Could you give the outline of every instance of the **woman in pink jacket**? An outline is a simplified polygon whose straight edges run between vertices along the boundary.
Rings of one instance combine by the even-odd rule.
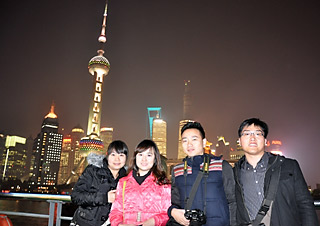
[[[111,224],[111,226],[131,226],[135,225],[152,226],[158,226],[165,225],[168,220],[167,210],[171,204],[171,186],[168,180],[161,164],[160,154],[156,144],[150,140],[144,140],[139,143],[134,153],[133,159],[131,161],[130,169],[128,175],[125,177],[120,179],[117,189],[116,199],[112,206],[112,208],[109,216]]]

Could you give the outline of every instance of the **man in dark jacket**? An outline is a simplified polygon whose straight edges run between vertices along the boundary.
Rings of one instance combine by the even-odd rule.
[[[313,201],[302,173],[297,161],[265,152],[265,147],[267,142],[266,138],[268,134],[268,127],[266,123],[256,118],[251,118],[242,122],[238,130],[239,142],[243,149],[245,154],[235,165],[234,170],[234,174],[236,182],[237,216],[237,221],[238,225],[257,225],[280,226],[318,226],[318,221]],[[274,193],[273,198],[270,194]]]
[[[199,122],[188,122],[181,130],[182,146],[183,150],[187,156],[182,163],[174,167],[172,174],[171,201],[171,205],[168,210],[168,214],[170,218],[167,225],[193,225],[222,226],[235,225],[235,216],[236,208],[234,188],[235,188],[233,173],[232,169],[228,162],[209,154],[204,154],[204,148],[206,144],[205,133]],[[203,176],[197,189],[190,209],[185,210],[186,205],[185,200],[190,198],[191,191],[199,172],[206,168],[208,169],[206,176]],[[206,216],[206,223],[200,225],[199,220],[191,220],[186,218],[186,212],[193,213],[188,216],[194,216],[201,215],[202,210]],[[208,165],[209,167],[204,167]]]

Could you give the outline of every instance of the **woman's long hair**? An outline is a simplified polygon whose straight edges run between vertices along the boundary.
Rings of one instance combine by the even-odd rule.
[[[129,173],[133,170],[137,171],[139,170],[136,163],[136,157],[138,153],[141,153],[145,151],[150,148],[152,150],[153,150],[155,156],[155,160],[154,164],[150,170],[152,172],[156,179],[156,183],[160,185],[166,184],[170,183],[166,176],[166,172],[165,172],[161,162],[161,158],[159,150],[156,144],[151,140],[146,139],[146,140],[141,141],[137,146],[133,155],[133,157],[130,164],[130,168]]]

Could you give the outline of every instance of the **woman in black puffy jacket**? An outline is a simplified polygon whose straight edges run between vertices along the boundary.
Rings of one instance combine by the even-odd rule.
[[[112,202],[115,200],[115,189],[120,178],[126,175],[125,165],[128,154],[128,146],[122,141],[118,140],[111,143],[108,148],[106,156],[99,152],[91,152],[87,157],[88,165],[73,188],[71,196],[72,202],[79,206],[75,213],[72,221],[70,225],[87,226],[94,226],[109,225],[108,218]]]

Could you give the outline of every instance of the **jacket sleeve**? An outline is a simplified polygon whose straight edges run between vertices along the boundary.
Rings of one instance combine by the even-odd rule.
[[[173,172],[175,172],[172,169],[171,186],[171,205],[168,210],[168,212],[167,212],[169,217],[172,217],[171,212],[173,208],[182,209],[180,202],[180,193],[178,188],[175,183],[175,177]]]
[[[297,161],[293,160],[294,173],[295,183],[294,188],[295,186],[295,195],[298,207],[300,217],[301,221],[301,225],[315,225],[313,226],[319,225],[318,219],[316,213],[314,205],[313,200],[308,189],[303,175],[299,165]]]
[[[153,217],[155,221],[155,225],[158,226],[165,226],[169,218],[167,212],[168,208],[170,207],[171,201],[171,187],[168,183],[168,185],[165,185],[161,186],[162,191],[161,194],[161,204],[162,206],[161,213],[158,214]]]
[[[233,171],[231,166],[228,162],[224,160],[223,163],[223,168],[222,172],[223,176],[223,181],[224,189],[228,203],[229,207],[230,223],[231,226],[235,226],[236,224],[236,213],[237,207],[236,203],[235,190],[235,183]]]
[[[123,199],[122,195],[123,187],[123,180],[120,180],[117,186],[116,193],[116,198],[111,207],[111,211],[109,215],[111,226],[117,226],[121,223],[123,222]]]
[[[93,167],[89,165],[84,171],[82,174],[79,178],[73,189],[71,196],[72,202],[80,206],[97,206],[106,204],[107,201],[107,197],[105,193],[101,192],[100,192],[99,188],[96,183],[92,182],[94,181],[94,172]]]

